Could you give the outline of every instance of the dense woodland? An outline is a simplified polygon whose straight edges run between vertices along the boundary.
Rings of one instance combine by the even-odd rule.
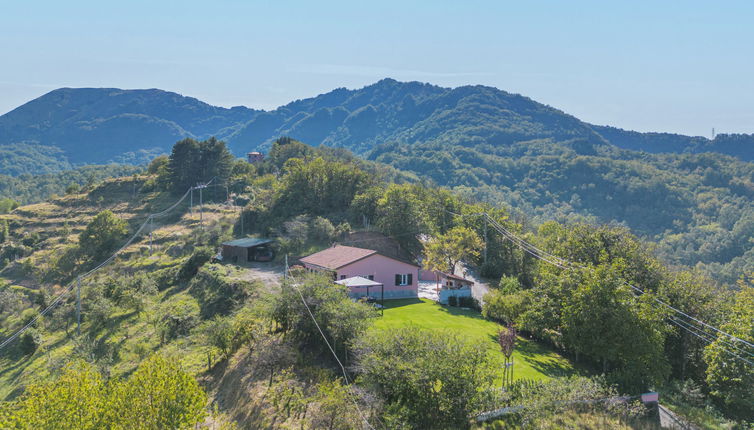
[[[50,198],[89,189],[106,178],[125,176],[142,171],[143,167],[128,165],[114,164],[112,165],[98,166],[94,165],[81,167],[73,169],[38,175],[24,174],[17,176],[10,176],[0,175],[0,196],[5,199],[9,199],[22,204],[29,204],[42,202]]]
[[[612,223],[625,226],[648,242],[655,243],[657,255],[670,264],[697,267],[719,281],[731,285],[754,268],[754,164],[717,154],[650,154],[628,151],[605,145],[595,145],[579,140],[560,144],[549,141],[533,141],[500,147],[484,144],[469,147],[464,145],[386,145],[373,151],[370,158],[416,174],[420,177],[451,188],[463,195],[483,201],[506,205],[516,212],[525,214],[536,224],[549,219],[565,222]]]

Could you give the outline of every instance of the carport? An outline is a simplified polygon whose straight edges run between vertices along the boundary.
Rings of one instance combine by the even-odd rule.
[[[232,263],[258,261],[271,261],[274,257],[274,251],[271,246],[274,241],[270,239],[256,238],[242,238],[222,243],[222,253],[223,261],[232,262]]]

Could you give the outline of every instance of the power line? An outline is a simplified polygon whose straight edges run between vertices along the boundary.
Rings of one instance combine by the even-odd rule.
[[[192,187],[175,203],[168,208],[155,214],[150,214],[131,237],[116,251],[105,260],[95,267],[77,278],[77,280],[69,283],[53,300],[49,305],[25,325],[14,333],[0,344],[0,350],[15,340],[31,327],[42,317],[48,313],[60,303],[65,295],[71,291],[77,284],[77,282],[90,276],[114,260],[116,256],[133,243],[134,240],[139,236],[142,231],[153,218],[159,218],[164,216],[174,209],[187,197],[194,187]]]
[[[710,335],[706,333],[696,331],[689,327],[694,327],[692,326],[687,327],[679,320],[673,317],[670,317],[669,321],[679,327],[687,331],[693,335],[703,340],[709,344],[713,343],[716,339]],[[750,365],[754,366],[754,362],[742,357],[735,353],[729,350],[722,346],[721,349],[726,352]]]
[[[314,316],[301,291],[298,286],[295,277],[291,274],[286,259],[286,265],[285,272],[291,279],[290,285],[292,285],[299,295],[310,317],[314,323],[322,337],[326,345],[332,354],[341,369],[348,388],[349,396],[357,411],[363,421],[368,428],[374,430],[374,427],[369,423],[355,399],[355,395],[352,391],[352,388],[345,367],[340,360]]]
[[[741,342],[751,347],[754,347],[754,344],[747,341],[736,336],[734,336],[719,329],[693,317],[668,304],[654,296],[652,296],[655,301],[661,304],[679,314],[690,319],[727,337],[734,341]],[[624,281],[624,284],[644,295],[645,291],[628,283]]]
[[[513,233],[506,229],[491,217],[487,212],[482,213],[494,228],[506,238],[517,244],[524,250],[535,257],[559,268],[564,269],[572,270],[576,268],[586,268],[586,267],[555,256],[547,252],[542,250],[520,238]],[[691,326],[704,333],[702,326],[713,330],[719,334],[735,342],[740,342],[750,347],[754,347],[752,343],[723,331],[694,317],[667,303],[653,295],[651,295],[654,301],[662,305],[676,313],[693,321],[701,325],[700,327],[687,322]],[[644,290],[633,285],[623,280],[623,283],[641,294],[646,294]],[[480,215],[478,214],[459,214],[446,210],[446,212],[462,217],[472,215]],[[753,364],[748,360],[744,359],[729,351],[728,352],[750,364]],[[734,345],[731,345],[738,350],[742,351]],[[748,350],[746,353],[753,356]]]

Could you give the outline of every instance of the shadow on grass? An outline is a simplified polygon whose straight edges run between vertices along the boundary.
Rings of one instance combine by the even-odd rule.
[[[548,376],[555,377],[568,376],[580,373],[571,362],[566,360],[565,357],[560,356],[555,350],[545,345],[539,343],[533,340],[526,339],[519,337],[515,350],[519,356],[526,360],[527,364],[535,370]]]
[[[465,308],[448,306],[444,306],[436,304],[439,310],[455,316],[459,316],[488,321],[490,320],[485,319],[480,312],[474,309],[470,308]]]
[[[419,304],[424,303],[420,299],[416,298],[412,298],[408,299],[385,299],[384,304],[386,310],[392,309],[405,306]]]

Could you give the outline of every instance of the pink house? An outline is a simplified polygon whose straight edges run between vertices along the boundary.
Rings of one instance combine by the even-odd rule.
[[[310,271],[330,272],[337,281],[359,276],[384,285],[384,299],[409,298],[414,298],[418,296],[418,276],[419,266],[382,255],[374,250],[338,245],[332,247],[300,259],[305,268]],[[352,287],[350,295],[354,297],[364,296],[366,292],[357,287]],[[380,288],[374,288],[370,294],[379,292]]]

